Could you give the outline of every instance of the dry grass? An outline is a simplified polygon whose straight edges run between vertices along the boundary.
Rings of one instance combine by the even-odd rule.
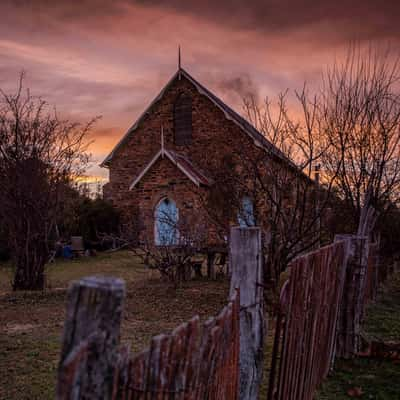
[[[193,281],[176,290],[160,281],[157,272],[146,269],[139,260],[127,252],[104,254],[97,257],[67,262],[58,262],[48,267],[48,289],[43,292],[27,292],[13,293],[9,291],[11,272],[8,267],[0,267],[0,319],[2,323],[0,327],[0,399],[54,399],[55,382],[61,336],[64,319],[66,290],[70,281],[89,275],[113,275],[125,279],[127,286],[127,295],[122,330],[122,342],[130,342],[134,351],[138,351],[146,346],[153,335],[170,331],[182,322],[197,314],[203,319],[216,314],[226,303],[228,286],[227,282]]]
[[[92,258],[52,264],[48,269],[48,289],[43,292],[10,292],[11,271],[9,267],[0,266],[0,399],[54,399],[55,382],[61,336],[64,319],[66,290],[70,281],[89,275],[111,275],[122,277],[127,282],[127,294],[122,331],[122,342],[130,342],[134,352],[143,349],[153,335],[171,330],[197,313],[203,319],[216,314],[226,303],[228,282],[193,281],[176,290],[160,281],[157,272],[148,270],[130,252],[111,253]],[[378,360],[357,360],[337,364],[334,374],[324,385],[317,399],[348,399],[346,392],[351,387],[360,386],[365,394],[361,398],[374,399],[399,399],[400,364]],[[378,301],[369,307],[364,327],[368,335],[386,340],[400,340],[400,274],[398,271],[381,291]],[[268,377],[268,372],[272,348],[273,326],[270,324],[266,352],[264,378]],[[261,398],[265,398],[267,386],[266,378],[261,389]]]

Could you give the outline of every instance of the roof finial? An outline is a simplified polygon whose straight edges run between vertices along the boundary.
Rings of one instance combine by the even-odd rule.
[[[164,155],[164,138],[163,125],[161,125],[161,154],[163,158]]]
[[[181,77],[181,47],[182,46],[178,45],[178,78],[180,81]]]

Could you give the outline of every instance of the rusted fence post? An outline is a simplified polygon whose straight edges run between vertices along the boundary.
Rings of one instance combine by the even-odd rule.
[[[113,370],[118,356],[117,347],[119,343],[121,318],[125,293],[125,283],[121,279],[101,277],[88,277],[72,283],[68,292],[67,308],[58,373],[57,399],[70,400],[83,398],[93,400],[111,398],[113,379]]]
[[[262,258],[261,229],[255,227],[245,228],[233,227],[230,233],[230,268],[232,273],[230,290],[232,296],[236,288],[240,288],[240,342],[239,365],[239,400],[249,400],[258,399],[259,388],[262,379],[263,361],[264,322],[263,307],[263,281]]]
[[[341,305],[337,326],[337,335],[336,356],[343,358],[352,358],[360,349],[360,341],[361,325],[364,309],[364,298],[367,268],[368,258],[368,238],[354,235],[335,235],[335,241],[348,240],[347,250],[348,251],[346,276]]]

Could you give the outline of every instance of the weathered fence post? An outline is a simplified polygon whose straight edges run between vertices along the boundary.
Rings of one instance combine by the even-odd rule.
[[[249,400],[258,399],[259,387],[262,379],[263,361],[264,322],[263,307],[263,273],[262,256],[261,229],[256,227],[246,228],[233,227],[230,233],[230,268],[232,273],[230,290],[232,296],[236,288],[240,288],[240,337],[239,370],[239,400]]]
[[[370,301],[375,300],[379,284],[379,255],[378,257],[379,251],[379,241],[374,243],[369,243],[368,250],[367,272],[366,287],[364,295],[364,303],[366,304]]]
[[[112,393],[113,371],[118,354],[116,349],[119,344],[121,318],[125,293],[125,283],[121,279],[101,277],[86,277],[71,284],[68,293],[67,308],[58,373],[57,399],[69,400],[82,398],[95,400],[100,399],[109,399]]]
[[[360,350],[360,344],[361,324],[363,315],[365,286],[368,260],[368,238],[354,235],[335,235],[335,241],[346,240],[348,241],[347,249],[348,253],[346,275],[342,299],[337,326],[337,336],[336,357],[351,358]]]

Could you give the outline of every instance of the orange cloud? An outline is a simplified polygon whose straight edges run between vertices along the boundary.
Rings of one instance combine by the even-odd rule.
[[[73,120],[83,121],[102,115],[90,138],[95,140],[91,148],[95,161],[90,171],[91,175],[107,176],[107,171],[100,170],[97,165],[145,108],[176,70],[178,43],[182,46],[183,67],[240,112],[241,96],[250,91],[257,93],[259,97],[272,96],[288,88],[300,88],[305,80],[312,83],[318,79],[322,70],[336,58],[341,57],[349,39],[391,41],[396,46],[400,41],[400,26],[397,19],[400,14],[400,1],[381,1],[378,8],[372,0],[356,0],[350,4],[344,0],[299,1],[287,0],[276,2],[260,0],[245,3],[240,1],[183,1],[83,0],[79,2],[38,0],[27,2],[5,0],[0,3],[0,87],[6,91],[15,91],[19,70],[27,70],[27,84],[34,94],[40,95],[56,106],[59,113]]]

